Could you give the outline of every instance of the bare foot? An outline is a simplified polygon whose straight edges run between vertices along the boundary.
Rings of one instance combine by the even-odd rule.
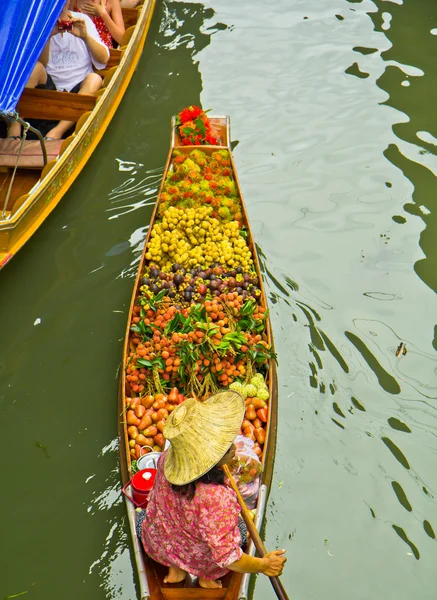
[[[198,581],[200,587],[205,588],[213,589],[222,588],[222,582],[219,580],[209,580],[201,578],[200,577]]]
[[[164,583],[178,583],[184,580],[186,576],[186,571],[181,569],[177,567],[169,567],[169,571],[167,576],[164,579]]]

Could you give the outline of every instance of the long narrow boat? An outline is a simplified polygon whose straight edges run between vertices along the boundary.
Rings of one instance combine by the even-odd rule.
[[[26,141],[22,150],[10,196],[6,204],[8,190],[19,152],[20,140],[0,139],[0,269],[8,263],[57,205],[81,171],[102,137],[123,97],[141,56],[152,17],[156,0],[145,0],[143,5],[135,9],[122,9],[126,30],[119,49],[112,50],[105,71],[99,73],[104,77],[103,86],[96,96],[36,89],[25,89],[18,104],[17,111],[22,119],[66,119],[76,122],[75,132],[64,140],[46,141],[47,161],[45,167],[39,141]]]
[[[137,413],[131,409],[140,405],[149,408],[149,414],[154,414],[149,404],[163,395],[152,395],[167,380],[156,381],[157,372],[153,372],[151,355],[148,360],[138,359],[139,354],[144,354],[142,343],[151,335],[147,315],[157,314],[159,303],[164,302],[167,309],[176,302],[181,302],[174,309],[187,316],[188,309],[206,307],[219,294],[210,288],[207,292],[199,287],[200,297],[192,294],[182,282],[178,293],[174,294],[175,287],[167,283],[159,292],[153,281],[153,277],[157,277],[156,261],[157,255],[156,245],[157,225],[162,224],[173,212],[168,206],[172,189],[169,185],[177,177],[176,170],[184,160],[188,177],[195,179],[193,161],[203,162],[205,157],[211,162],[216,157],[224,158],[229,179],[220,181],[226,185],[231,180],[235,182],[234,196],[240,204],[241,214],[237,215],[245,237],[245,245],[250,251],[253,261],[251,268],[258,280],[258,304],[266,310],[266,299],[259,263],[230,148],[230,126],[228,117],[210,117],[210,123],[217,140],[217,146],[182,146],[174,117],[172,121],[171,146],[157,200],[139,267],[131,302],[125,340],[119,394],[119,431],[122,479],[124,488],[131,490],[129,486],[138,455],[137,441],[141,438],[140,444],[153,444],[153,450],[160,451],[163,447],[163,440],[160,435],[144,440],[132,423],[136,423],[133,412],[143,419],[145,413],[142,409]],[[126,497],[126,504],[138,577],[141,600],[208,600],[212,599],[245,600],[248,596],[249,576],[231,572],[223,579],[223,589],[207,590],[193,585],[193,577],[180,584],[164,584],[163,579],[167,570],[146,556],[135,530],[135,506]],[[268,402],[266,407],[265,440],[259,453],[263,464],[263,469],[256,508],[255,523],[259,529],[262,524],[272,476],[277,426],[277,382],[275,357],[272,351],[268,362],[260,369],[264,374],[262,383],[267,391]],[[271,326],[266,312],[262,337],[265,347],[273,348]],[[165,270],[181,275],[180,263],[169,269],[171,261],[167,261]],[[178,404],[190,393],[190,389],[179,389]],[[165,331],[176,331],[174,314]],[[164,379],[168,370],[174,374],[174,365],[159,371]],[[210,257],[196,259],[203,268]],[[186,368],[183,362],[178,367],[177,378]],[[194,182],[186,179],[182,184],[188,189]],[[245,435],[250,435],[253,430],[246,424]],[[149,429],[142,432],[147,436],[157,432]],[[254,547],[250,543],[247,552],[254,554]],[[180,295],[187,301],[185,313]],[[139,449],[139,453],[150,450],[146,446]],[[203,394],[208,385],[204,385],[198,394]],[[199,271],[199,267],[190,272],[194,276]],[[154,410],[158,411],[160,404],[153,404]],[[155,281],[159,284],[162,270]],[[171,301],[165,300],[170,292]],[[223,274],[222,281],[229,282]],[[200,182],[200,188],[208,188]],[[170,275],[176,283],[176,275]],[[163,349],[166,342],[161,338]],[[167,409],[172,410],[167,401]],[[214,377],[220,372],[216,369]],[[188,202],[193,205],[192,197]],[[165,410],[162,417],[165,422]]]

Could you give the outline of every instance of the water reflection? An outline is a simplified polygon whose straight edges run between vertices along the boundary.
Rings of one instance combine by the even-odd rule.
[[[393,524],[392,527],[393,529],[396,533],[411,549],[412,553],[417,560],[421,559],[420,558],[420,554],[419,551],[417,547],[408,537],[403,528]]]
[[[105,589],[106,598],[130,600],[130,593],[128,589],[124,590],[126,586],[127,574],[131,573],[131,588],[133,581],[133,574],[131,563],[124,502],[120,493],[120,480],[118,458],[118,439],[114,439],[102,449],[99,458],[111,458],[115,466],[106,478],[100,479],[100,487],[94,487],[87,509],[87,513],[105,521],[108,532],[102,544],[102,554],[89,566],[89,576],[97,573],[102,582],[101,586]],[[86,482],[92,481],[95,475],[90,475]]]
[[[391,47],[381,55],[388,64],[395,64],[409,77],[419,77],[420,81],[408,81],[408,87],[399,87],[399,83],[406,83],[398,77],[394,79],[393,67],[387,68],[377,81],[377,85],[389,93],[389,98],[385,103],[410,117],[393,127],[396,136],[404,142],[408,142],[417,148],[415,155],[410,154],[405,145],[395,151],[385,153],[387,158],[404,173],[414,186],[413,203],[409,202],[404,207],[407,212],[422,219],[426,226],[420,237],[420,245],[427,257],[416,262],[415,269],[420,278],[435,291],[437,291],[437,274],[433,241],[436,236],[436,220],[429,219],[429,215],[435,207],[437,187],[437,180],[435,176],[437,169],[436,161],[424,161],[423,150],[435,154],[434,131],[428,131],[428,111],[424,108],[434,103],[432,85],[436,75],[436,67],[433,55],[435,43],[429,29],[429,24],[435,16],[433,3],[426,0],[414,3],[405,2],[400,5],[393,4],[389,7],[381,0],[374,0],[379,12],[369,14],[377,30],[381,28],[391,43]],[[412,41],[412,26],[420,29],[421,35]],[[390,16],[390,28],[384,27],[381,16]],[[426,208],[426,214],[417,209],[423,204]],[[433,347],[437,349],[437,339],[434,335]],[[417,110],[419,102],[422,109]]]
[[[420,349],[408,342],[408,356],[396,355],[400,338],[391,327],[382,322],[363,319],[351,319],[351,329],[344,332],[346,345],[326,332],[329,327],[329,314],[334,308],[326,304],[316,309],[312,305],[312,299],[305,297],[305,288],[292,277],[267,267],[265,253],[258,247],[262,269],[270,296],[274,298],[274,310],[280,309],[283,319],[285,314],[293,317],[291,333],[296,335],[296,326],[301,327],[307,337],[309,386],[320,393],[320,402],[314,414],[326,424],[326,415],[332,425],[349,436],[365,431],[372,444],[380,440],[391,456],[411,477],[404,481],[388,476],[394,467],[381,466],[389,463],[384,458],[379,466],[384,476],[379,485],[385,487],[388,494],[387,482],[398,503],[418,520],[420,513],[415,510],[406,488],[414,495],[416,485],[429,492],[420,473],[420,465],[412,466],[403,445],[406,439],[402,436],[414,434],[411,423],[417,421],[408,409],[421,401],[420,410],[424,415],[427,405],[431,411],[431,419],[436,423],[437,411],[425,401],[431,397],[437,397],[437,388],[429,385],[436,366],[435,356]],[[411,555],[420,560],[419,540],[411,538],[418,535],[416,530],[409,532],[413,525],[406,526],[391,521],[391,528],[409,548]],[[372,399],[374,384],[368,374],[373,372],[382,393],[387,395],[383,407],[375,405]],[[374,300],[391,301],[403,299],[396,294],[373,292],[363,294]],[[345,457],[342,462],[334,458],[334,464],[342,466],[348,474],[358,475],[360,470]],[[420,522],[426,535],[433,540],[434,533],[431,522],[421,517]],[[386,412],[385,420],[397,438],[388,435],[382,416]],[[335,401],[330,401],[330,410],[324,400],[330,392],[335,395]],[[369,394],[363,397],[363,377]],[[343,434],[327,432],[323,435],[339,437]],[[377,520],[376,512],[373,507],[369,507],[372,517]],[[395,403],[387,401],[389,397],[400,399]],[[420,376],[418,376],[418,364],[416,357],[420,359]],[[370,404],[370,415],[362,422],[364,416],[369,410]],[[348,422],[359,417],[361,422]]]
[[[163,172],[163,167],[147,170],[142,163],[138,163],[117,159],[119,166],[119,171],[128,174],[125,180],[111,191],[109,195],[109,200],[111,205],[106,211],[112,214],[108,219],[116,219],[130,212],[132,212],[147,206],[152,206],[156,203],[156,198]]]

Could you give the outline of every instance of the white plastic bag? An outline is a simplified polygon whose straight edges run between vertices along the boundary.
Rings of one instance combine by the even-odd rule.
[[[253,449],[254,441],[242,435],[238,435],[235,441],[236,451],[235,457],[228,465],[235,480],[242,496],[248,508],[251,509],[255,508],[259,490],[260,482],[260,474],[262,471],[262,464]]]

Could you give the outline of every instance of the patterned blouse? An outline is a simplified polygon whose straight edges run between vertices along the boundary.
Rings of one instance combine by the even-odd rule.
[[[204,579],[216,579],[225,575],[229,571],[226,567],[239,559],[242,554],[240,533],[237,525],[240,509],[235,493],[225,485],[197,483],[195,495],[191,501],[174,491],[164,475],[165,451],[158,461],[158,472],[147,508],[147,518],[143,521],[142,538],[145,551],[153,559],[166,566],[176,566]]]

